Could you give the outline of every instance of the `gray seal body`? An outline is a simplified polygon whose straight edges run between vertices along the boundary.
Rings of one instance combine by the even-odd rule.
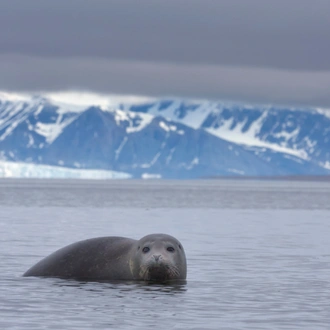
[[[43,259],[29,269],[23,276],[56,277],[61,278],[87,280],[115,280],[124,281],[129,280],[160,281],[182,280],[186,279],[187,269],[185,253],[182,245],[177,239],[169,235],[163,234],[150,234],[138,240],[122,237],[103,237],[88,239],[74,243],[58,250]]]

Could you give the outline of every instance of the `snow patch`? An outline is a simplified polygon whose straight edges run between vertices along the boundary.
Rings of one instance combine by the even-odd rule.
[[[329,169],[330,171],[330,161],[327,161],[323,163],[320,163],[320,167],[321,166],[326,169]]]
[[[238,123],[232,130],[231,128],[234,118],[227,119],[222,126],[218,128],[211,128],[207,129],[208,132],[224,140],[241,145],[251,146],[256,147],[264,147],[275,151],[292,155],[305,159],[309,158],[304,150],[296,150],[285,147],[280,146],[276,144],[263,141],[256,137],[264,120],[267,116],[268,112],[264,110],[264,113],[251,125],[249,130],[243,133],[242,130],[245,124],[245,122]]]
[[[164,130],[167,132],[172,131],[176,131],[177,129],[177,127],[173,125],[167,125],[165,122],[161,121],[160,123],[159,121],[159,126]]]
[[[117,161],[120,154],[128,139],[128,138],[129,137],[125,136],[122,141],[121,143],[115,152],[115,160]]]
[[[167,119],[187,125],[195,129],[200,128],[202,124],[209,114],[211,112],[216,108],[217,104],[213,102],[205,102],[201,105],[195,104],[192,102],[184,102],[177,100],[173,100],[171,104],[166,108],[160,110],[161,102],[158,102],[148,110],[148,113],[157,116],[161,116]],[[188,109],[184,116],[181,118],[178,117],[177,110],[182,105],[196,105],[196,109]]]
[[[11,126],[8,126],[4,133],[1,135],[0,140],[1,141],[2,141],[13,132],[13,130],[17,127],[19,123],[17,122],[13,122]]]
[[[116,110],[114,113],[114,118],[116,122],[116,123],[119,127],[121,123],[123,121],[129,121],[130,118],[129,118],[128,114],[124,111],[120,110]]]
[[[244,171],[230,168],[228,170],[229,172],[241,175],[245,175],[245,172]]]
[[[158,152],[153,158],[150,162],[151,163],[145,163],[140,165],[141,168],[149,168],[154,165],[157,161],[159,157],[161,154],[161,152]]]
[[[284,130],[278,133],[273,134],[274,137],[277,138],[282,138],[285,140],[281,142],[281,146],[282,145],[286,143],[290,140],[295,137],[299,134],[300,130],[301,129],[297,128],[291,132],[292,133],[285,131]]]
[[[195,157],[188,166],[185,167],[189,170],[191,170],[194,166],[199,164],[199,158],[197,157]]]
[[[171,149],[169,154],[166,159],[166,165],[167,165],[171,162],[173,154],[176,148],[175,147]]]
[[[315,111],[320,114],[326,117],[330,118],[330,109],[322,108],[316,108]]]
[[[139,125],[134,127],[132,122],[130,122],[130,127],[127,127],[126,130],[127,133],[133,133],[139,131],[140,131],[150,124],[154,117],[152,115],[141,113],[137,114],[132,114],[132,117],[135,118],[137,117],[141,119]]]
[[[42,105],[41,103],[37,108],[36,113],[35,111],[35,116],[39,115],[42,111],[44,107],[43,103]]]
[[[153,174],[147,173],[143,173],[141,176],[142,179],[160,179],[163,177],[159,174]]]
[[[303,164],[304,162],[304,160],[300,158],[295,157],[290,155],[285,155],[284,157],[287,159],[289,159],[298,163]]]
[[[159,151],[154,157],[150,163],[150,166],[153,166],[157,161],[161,153]]]
[[[40,135],[45,137],[47,143],[51,144],[62,132],[65,127],[75,120],[75,117],[66,119],[67,120],[63,120],[63,115],[60,113],[55,123],[47,124],[39,122],[36,125],[35,129],[36,133]]]
[[[33,146],[34,144],[34,140],[32,135],[30,134],[28,134],[28,136],[29,142],[28,140],[27,148],[29,148]]]

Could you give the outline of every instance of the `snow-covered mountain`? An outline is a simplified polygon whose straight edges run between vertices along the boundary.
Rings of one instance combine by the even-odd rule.
[[[34,96],[0,93],[0,145],[1,159],[9,161],[52,165],[80,169],[100,169],[127,173],[135,177],[190,178],[221,175],[295,175],[300,174],[313,175],[330,174],[330,111],[326,109],[307,109],[266,106],[255,106],[231,103],[188,100],[122,99],[114,99],[108,98],[87,100],[76,96],[73,102],[51,95]]]
[[[210,102],[193,102],[178,100],[161,100],[161,101],[130,106],[121,105],[123,109],[151,114],[155,116],[160,115],[197,129],[201,128],[222,139],[244,146],[266,148],[275,152],[280,152],[314,162],[329,169],[330,149],[330,109],[308,108],[303,109],[290,107],[260,106],[245,105],[232,103]]]

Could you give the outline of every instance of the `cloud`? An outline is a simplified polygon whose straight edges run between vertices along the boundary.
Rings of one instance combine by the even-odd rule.
[[[84,0],[59,0],[55,1],[33,0],[19,0],[3,1],[1,2],[0,21],[0,36],[1,52],[48,56],[98,57],[127,60],[134,60],[243,66],[259,66],[286,69],[309,70],[330,70],[329,56],[330,52],[330,22],[329,18],[330,0],[302,0],[274,1],[270,2],[262,0],[224,0],[220,1],[208,0],[164,0],[160,1],[144,0],[100,0],[96,1]]]
[[[57,58],[14,55],[0,55],[0,89],[24,91],[81,90],[90,90],[97,91],[107,94],[111,93],[156,96],[178,96],[200,98],[225,99],[258,102],[272,102],[286,104],[300,104],[325,106],[330,107],[330,97],[328,90],[330,83],[330,71],[323,72],[278,70],[266,68],[232,67],[216,65],[192,64],[177,64],[161,62],[124,61],[95,58]]]
[[[82,88],[100,92],[187,96],[209,98],[225,98],[256,101],[330,105],[330,98],[326,90],[329,85],[330,59],[330,0],[281,0],[277,1],[253,0],[158,0],[111,0],[59,0],[55,1],[33,0],[0,0],[0,88],[17,90],[24,89],[62,90],[66,88]]]

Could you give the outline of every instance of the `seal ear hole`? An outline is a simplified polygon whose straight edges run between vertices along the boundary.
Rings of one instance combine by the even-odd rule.
[[[172,252],[172,253],[176,250],[174,248],[170,246],[171,247],[167,247],[167,251]]]
[[[179,243],[179,249],[182,249],[181,245]]]
[[[140,246],[138,246],[138,251],[140,248]]]
[[[150,249],[149,247],[145,247],[141,250],[145,253],[147,253],[151,250]]]

